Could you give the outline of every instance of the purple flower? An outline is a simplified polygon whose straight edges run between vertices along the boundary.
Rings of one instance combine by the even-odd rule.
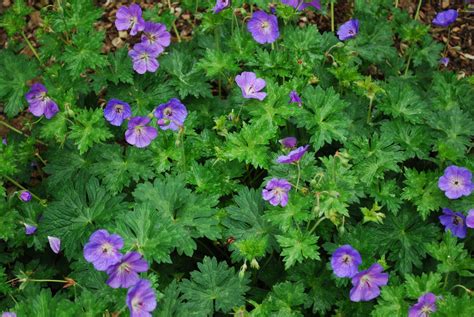
[[[181,101],[175,98],[171,98],[166,104],[161,104],[155,109],[154,114],[158,120],[158,124],[162,130],[166,130],[170,129],[176,131],[183,125],[188,113],[186,108],[181,102]]]
[[[293,90],[294,91],[291,91],[289,95],[290,99],[289,103],[297,103],[297,104],[300,108],[302,104],[302,101],[300,97],[297,92]]]
[[[353,38],[358,34],[359,30],[359,20],[357,19],[351,19],[340,26],[337,32],[337,34],[340,40],[343,41]]]
[[[241,74],[236,76],[235,80],[237,84],[241,89],[243,97],[247,99],[257,99],[261,101],[268,95],[264,92],[260,92],[266,85],[265,80],[256,77],[256,74],[252,72],[242,72]]]
[[[230,0],[217,0],[215,6],[213,8],[213,12],[214,14],[218,13],[229,6],[230,4]]]
[[[297,143],[297,139],[294,137],[287,137],[280,140],[278,141],[286,148],[291,148],[295,147]]]
[[[142,43],[154,48],[158,51],[158,54],[161,54],[164,50],[164,49],[170,45],[171,38],[171,34],[166,30],[166,26],[164,24],[151,22],[146,21],[145,24],[144,33],[141,38]]]
[[[145,22],[142,16],[142,11],[139,5],[135,4],[131,4],[129,7],[125,6],[121,6],[118,10],[116,14],[116,18],[115,25],[118,31],[131,29],[130,35],[135,35],[139,32],[144,30],[145,26]]]
[[[432,293],[427,293],[418,298],[418,302],[414,305],[410,307],[408,317],[429,317],[429,315],[437,310],[436,305],[436,296]]]
[[[332,255],[331,261],[331,265],[335,275],[339,277],[346,277],[350,278],[358,273],[358,267],[362,262],[361,256],[358,251],[349,245],[343,245],[334,251]]]
[[[31,235],[35,233],[37,229],[37,227],[36,226],[25,223],[24,222],[25,230],[26,235]]]
[[[140,280],[138,273],[141,272],[146,272],[148,269],[148,265],[146,261],[142,257],[140,253],[136,252],[129,252],[122,257],[121,261],[111,266],[106,270],[109,275],[109,279],[107,281],[108,285],[113,288],[120,288],[118,287],[126,288],[130,287],[136,284]]]
[[[34,83],[31,87],[27,94],[24,96],[29,104],[29,110],[34,116],[39,117],[43,115],[48,119],[50,119],[55,116],[56,113],[60,111],[56,103],[50,98],[46,95],[48,91],[45,86],[40,83]]]
[[[469,196],[474,189],[474,185],[471,180],[472,174],[467,168],[451,165],[444,170],[444,175],[440,177],[438,182],[438,186],[445,194],[449,199],[456,199],[462,196]]]
[[[6,137],[2,137],[2,143],[3,145],[7,145],[7,138]]]
[[[300,160],[304,154],[305,154],[309,147],[309,145],[305,145],[307,146],[301,146],[287,154],[288,155],[279,156],[276,161],[279,163],[285,164],[289,164]]]
[[[388,281],[388,273],[383,273],[383,268],[379,263],[375,263],[367,270],[362,271],[358,273],[352,277],[352,281],[353,287],[350,292],[350,300],[354,302],[365,301],[369,301],[379,296],[380,292],[379,287],[386,285]]]
[[[60,252],[61,241],[59,238],[50,236],[47,236],[50,247],[53,252],[57,254]]]
[[[105,271],[112,265],[119,263],[123,255],[119,251],[124,245],[123,239],[118,234],[109,234],[107,230],[102,229],[94,232],[90,237],[88,243],[84,247],[84,256],[87,262],[93,263],[95,269],[99,271]]]
[[[137,146],[135,147],[142,148],[148,146],[152,140],[156,138],[158,133],[156,128],[146,125],[152,120],[148,117],[133,117],[128,123],[128,128],[125,133],[125,137],[127,142],[132,145]]]
[[[139,280],[135,285],[128,290],[127,295],[126,303],[129,308],[131,317],[147,317],[152,316],[150,312],[151,312],[157,307],[156,298],[154,290],[151,287],[151,283],[147,280]]]
[[[32,199],[32,195],[29,191],[25,190],[21,192],[19,196],[20,200],[24,202],[28,202]]]
[[[291,188],[291,184],[285,179],[272,178],[266,185],[266,186],[262,191],[262,196],[264,200],[269,201],[270,205],[276,206],[280,204],[283,208],[287,205],[288,201],[288,193]]]
[[[17,316],[15,312],[3,312],[1,316],[2,317],[17,317]]]
[[[435,17],[432,22],[435,25],[441,27],[446,27],[453,23],[457,19],[458,13],[457,11],[453,9],[449,9],[438,13]]]
[[[133,65],[133,69],[139,74],[143,74],[148,71],[149,72],[154,72],[159,68],[159,63],[156,58],[157,58],[160,52],[156,47],[150,46],[144,43],[139,43],[134,45],[133,49],[129,51],[128,55],[132,58]]]
[[[284,4],[291,6],[296,9],[299,10],[303,10],[308,7],[313,7],[319,10],[321,9],[321,7],[320,0],[313,0],[308,2],[303,0],[282,0],[281,2]]]
[[[277,17],[274,15],[270,15],[262,11],[257,11],[253,13],[252,18],[248,22],[247,27],[248,31],[253,35],[254,40],[261,44],[269,43],[273,43],[279,37],[279,33]]]
[[[468,214],[465,221],[466,221],[466,226],[470,228],[474,228],[474,209],[472,209],[468,211]]]
[[[450,60],[448,57],[444,57],[440,59],[439,62],[441,64],[445,66],[446,67],[447,67]]]
[[[454,212],[447,208],[443,208],[443,215],[439,216],[439,221],[440,219],[441,224],[445,226],[445,231],[450,231],[455,236],[459,238],[465,238],[467,233],[466,218],[462,213],[458,212]]]
[[[130,117],[132,113],[131,109],[128,103],[122,101],[117,99],[110,99],[107,104],[104,110],[104,116],[109,123],[115,126],[121,126],[124,120]]]

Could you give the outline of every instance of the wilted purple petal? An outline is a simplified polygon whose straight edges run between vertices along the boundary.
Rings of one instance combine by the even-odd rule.
[[[449,9],[438,13],[433,20],[432,23],[437,26],[442,27],[446,27],[455,22],[458,16],[458,12],[457,11],[453,9]]]
[[[342,41],[353,38],[358,34],[359,30],[359,20],[357,19],[351,19],[340,26],[337,32],[338,38]]]
[[[37,227],[36,226],[25,223],[24,222],[25,230],[26,235],[31,235],[35,233],[37,229]]]
[[[278,141],[286,148],[291,148],[295,147],[297,143],[297,139],[294,137],[287,137],[280,140]]]
[[[61,241],[59,238],[50,236],[47,236],[50,247],[53,252],[57,254],[60,252]]]

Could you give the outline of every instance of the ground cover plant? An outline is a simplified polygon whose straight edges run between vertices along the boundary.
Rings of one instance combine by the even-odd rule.
[[[338,22],[336,1],[215,1],[149,2],[100,4],[87,0],[71,0],[34,4],[15,0],[1,12],[0,25],[6,38],[0,53],[0,134],[0,310],[4,316],[414,316],[474,316],[474,229],[474,195],[472,147],[474,132],[473,76],[448,69],[454,64],[450,37],[458,20],[469,14],[467,4],[440,9],[427,21],[420,21],[421,0],[413,13],[392,0],[354,1],[345,5],[347,19]],[[322,15],[330,22],[324,32],[307,18]],[[431,36],[433,31],[448,37],[445,45]]]

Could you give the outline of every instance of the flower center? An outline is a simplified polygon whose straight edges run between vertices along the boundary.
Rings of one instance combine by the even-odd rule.
[[[143,60],[148,61],[149,57],[149,54],[147,53],[141,53],[140,55],[140,59]]]
[[[461,217],[457,216],[456,216],[454,217],[453,218],[453,224],[456,225],[462,225],[463,223],[463,219]]]
[[[367,275],[363,275],[361,278],[361,283],[366,284],[366,285],[369,289],[371,286],[370,281],[370,277]]]
[[[460,179],[456,178],[455,177],[452,181],[452,184],[453,186],[458,188],[462,186],[462,183]]]
[[[172,110],[169,108],[165,108],[164,111],[164,115],[169,116],[173,115],[172,114]]]
[[[103,254],[108,253],[112,250],[112,245],[111,245],[108,243],[104,243],[102,246],[102,252]]]
[[[342,258],[342,262],[346,264],[353,262],[351,261],[351,257],[348,255],[344,255]]]
[[[269,21],[263,21],[261,24],[261,29],[266,32],[269,30],[270,26],[268,22]]]
[[[421,310],[423,313],[431,313],[432,311],[431,306],[427,305],[424,305]]]
[[[124,108],[122,105],[116,105],[115,108],[115,112],[119,114],[121,114],[123,112]]]
[[[144,127],[140,125],[139,125],[135,127],[134,126],[134,130],[136,134],[141,135],[143,131],[143,129]]]
[[[124,262],[126,263],[122,263],[119,268],[121,272],[125,271],[126,273],[130,273],[131,271],[131,267],[128,263]]]
[[[134,310],[138,311],[142,310],[143,304],[143,302],[139,300],[141,299],[135,298],[132,301],[132,306]]]
[[[252,84],[246,87],[246,93],[249,94],[253,94],[255,93],[255,89],[253,85]]]
[[[137,22],[137,18],[135,17],[130,17],[129,21],[130,23],[131,28],[133,28]]]

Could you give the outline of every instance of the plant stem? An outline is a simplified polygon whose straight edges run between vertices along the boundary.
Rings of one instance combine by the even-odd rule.
[[[177,29],[176,24],[175,26],[175,21],[173,21],[172,26],[177,38],[178,42],[181,43],[181,38]]]
[[[322,221],[326,219],[326,217],[323,217],[319,219],[311,229],[309,233],[312,234],[317,227]]]
[[[412,54],[410,52],[409,58],[408,56],[407,64],[405,69],[404,76],[407,76],[409,68],[411,62],[411,58]]]
[[[398,2],[400,1],[396,0],[395,1],[395,8],[399,7],[398,6]]]
[[[11,125],[6,122],[5,122],[2,120],[0,120],[0,124],[3,125],[8,128],[15,132],[24,136],[27,137],[23,132],[17,129]]]
[[[443,287],[444,288],[446,288],[448,282],[449,272],[447,272],[445,276]]]
[[[370,124],[371,120],[372,111],[373,99],[374,98],[370,98],[367,118],[367,123]]]
[[[445,46],[444,53],[443,51],[443,56],[446,57],[447,49],[448,51],[450,41],[451,33],[451,28],[449,25],[448,29],[448,33],[447,42]]]
[[[419,0],[415,15],[414,19],[417,20],[419,19],[419,15],[422,3],[422,0]]]
[[[331,31],[333,32],[335,31],[334,14],[334,3],[332,0],[330,4],[331,20]]]
[[[36,195],[27,189],[10,177],[5,175],[4,177],[10,182],[19,188],[26,191],[29,191],[33,197],[39,201],[40,203],[44,204],[48,201],[46,199],[42,199],[42,198]]]
[[[301,170],[299,161],[298,160],[296,164],[297,166],[298,172],[297,179],[296,188],[296,192],[298,191],[300,178],[301,174]]]
[[[40,63],[41,65],[41,61],[39,56],[36,50],[26,36],[23,30],[21,33],[21,34],[24,39],[26,42],[28,46],[35,56],[36,58]]]
[[[65,283],[69,283],[68,281],[64,280],[60,280],[44,279],[28,279],[25,281],[30,282],[48,282]]]

